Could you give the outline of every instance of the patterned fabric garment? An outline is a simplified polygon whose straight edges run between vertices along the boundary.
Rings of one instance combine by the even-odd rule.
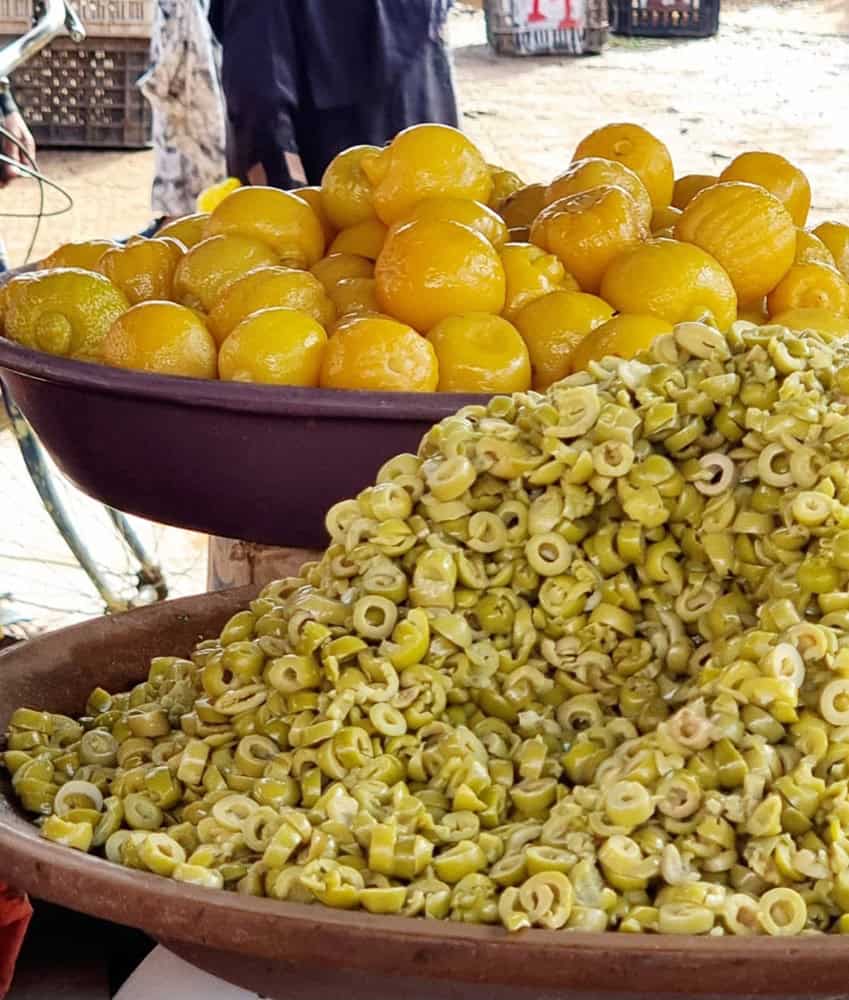
[[[211,31],[207,18],[208,0],[158,0],[151,37],[151,69],[137,82],[153,109],[153,134],[155,153],[155,175],[152,194],[152,209],[159,216],[177,216],[194,212],[197,197],[203,189],[221,180],[226,174],[226,122],[220,78],[220,48]]]

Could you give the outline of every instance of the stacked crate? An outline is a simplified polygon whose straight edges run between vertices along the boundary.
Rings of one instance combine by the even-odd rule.
[[[88,34],[87,40],[78,45],[67,38],[58,38],[17,71],[12,78],[14,95],[32,130],[39,147],[142,148],[151,145],[151,117],[149,105],[135,84],[149,66],[149,47],[155,0],[78,0],[75,5]],[[22,34],[32,25],[34,0],[0,0],[0,33],[8,37]]]

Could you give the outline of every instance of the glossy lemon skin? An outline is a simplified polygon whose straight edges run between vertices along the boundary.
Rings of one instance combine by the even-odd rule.
[[[392,230],[375,267],[376,292],[381,311],[425,333],[447,316],[471,312],[501,313],[505,305],[506,281],[500,257],[490,243],[476,231],[455,222],[438,220],[419,220]]]
[[[654,210],[652,214],[650,225],[650,230],[653,235],[657,235],[661,232],[673,229],[682,213],[680,209],[677,209],[672,206],[666,206]]]
[[[380,148],[372,145],[357,145],[344,150],[331,160],[322,177],[321,186],[322,202],[328,218],[338,231],[375,218],[372,187],[368,177],[362,167],[362,160],[366,155],[380,154]]]
[[[832,255],[835,264],[843,276],[849,280],[849,225],[833,221],[826,221],[814,228],[813,232],[826,246]]]
[[[114,241],[103,239],[91,240],[65,243],[61,245],[38,264],[39,269],[68,268],[78,268],[95,271],[99,270],[99,265],[105,253],[118,245]]]
[[[602,281],[601,296],[619,312],[654,315],[674,324],[708,317],[721,330],[726,330],[737,317],[737,298],[729,276],[715,259],[697,246],[668,239],[654,239],[623,255],[611,264]]]
[[[512,171],[497,165],[488,164],[492,185],[491,193],[487,205],[498,212],[506,199],[516,191],[525,186],[525,183],[519,175]]]
[[[309,269],[324,253],[325,241],[321,223],[312,208],[303,200],[291,192],[269,187],[250,186],[240,188],[224,199],[210,216],[206,226],[208,236],[235,235],[256,239],[268,245],[275,253],[279,262],[292,267]]]
[[[737,156],[720,175],[719,181],[740,181],[760,185],[777,197],[784,205],[797,227],[805,226],[811,203],[811,190],[809,182],[805,174],[782,156],[770,152],[750,151]]]
[[[99,270],[122,290],[131,304],[149,300],[170,300],[174,293],[174,277],[176,269],[185,252],[184,247],[173,238],[159,238],[138,241],[123,247],[107,250],[101,259]]]
[[[341,253],[332,253],[318,261],[311,269],[311,272],[322,284],[328,293],[340,280],[347,278],[362,277],[368,278],[373,277],[374,269],[374,260],[355,254]]]
[[[360,313],[380,313],[381,309],[376,292],[376,283],[374,278],[366,277],[341,278],[328,293],[337,313],[338,321],[353,314]]]
[[[440,195],[468,198],[486,204],[491,196],[493,184],[489,168],[477,148],[462,132],[449,126],[434,124],[413,125],[400,132],[385,149],[362,157],[362,166],[372,186],[374,207],[379,218],[386,224],[398,222],[406,216],[415,203],[425,198]]]
[[[619,161],[597,157],[589,157],[574,161],[566,171],[562,173],[551,182],[545,192],[545,204],[548,205],[561,198],[580,193],[599,186],[618,186],[627,192],[634,201],[643,224],[647,229],[651,223],[653,209],[651,199],[645,186],[636,173]]]
[[[239,178],[227,177],[222,181],[207,188],[198,196],[196,205],[199,213],[210,213],[230,194],[242,186]]]
[[[506,280],[506,297],[503,316],[510,321],[530,302],[552,291],[559,290],[580,291],[578,283],[565,269],[558,257],[531,243],[510,243],[503,247],[500,254]]]
[[[326,331],[312,316],[300,310],[280,307],[274,307],[258,311],[245,318],[225,339],[219,351],[218,364],[220,378],[224,380],[308,387],[316,387],[327,342]]]
[[[744,306],[738,305],[738,310],[737,319],[753,323],[757,325],[761,325],[769,321],[769,315],[767,307],[767,300],[766,297]]]
[[[845,314],[839,315],[826,310],[814,308],[794,309],[775,315],[772,320],[775,324],[800,332],[812,330],[825,335],[830,339],[841,338],[849,336],[849,318]]]
[[[321,225],[324,236],[325,247],[330,245],[338,232],[338,227],[334,225],[327,215],[320,187],[316,186],[306,186],[293,190],[291,193],[302,200],[313,210]]]
[[[609,304],[596,296],[579,292],[555,291],[533,301],[516,316],[515,323],[528,348],[531,363],[533,388],[542,391],[571,372],[570,357],[584,337],[611,317],[614,311]]]
[[[657,336],[672,332],[673,324],[654,316],[620,313],[599,326],[581,340],[570,358],[570,367],[572,371],[584,370],[591,361],[600,361],[607,356],[611,356],[630,359],[649,347]]]
[[[309,272],[275,266],[266,266],[251,271],[231,282],[209,311],[208,326],[219,344],[249,315],[260,310],[278,307],[299,310],[311,316],[322,326],[329,326],[336,319],[336,310],[319,280]]]
[[[693,174],[688,174],[675,179],[671,205],[682,211],[700,191],[717,183],[719,179],[717,175]]]
[[[4,291],[4,323],[6,336],[26,347],[65,357],[81,360],[100,360],[103,341],[112,324],[130,305],[125,295],[101,274],[78,268],[58,268],[23,274],[9,280]]]
[[[237,278],[258,267],[279,264],[279,257],[266,243],[247,236],[233,235],[219,235],[207,238],[190,249],[180,260],[174,273],[174,297],[182,304],[208,312],[227,286]]]
[[[613,123],[595,130],[578,144],[573,160],[589,157],[598,157],[616,160],[628,167],[641,179],[649,194],[653,207],[661,207],[671,203],[674,184],[674,176],[671,157],[666,146],[644,128],[632,123]]]
[[[823,263],[808,263],[806,264],[794,264],[783,278],[767,297],[767,306],[770,317],[796,309],[819,309],[838,315],[849,315],[849,284],[836,268]]]
[[[377,259],[385,243],[388,233],[388,227],[379,220],[375,218],[357,224],[339,232],[328,249],[328,255],[332,255],[342,253],[364,257],[373,261]]]
[[[547,185],[539,183],[535,183],[524,186],[512,193],[500,206],[499,212],[509,229],[524,228],[529,228],[537,216],[545,206],[545,200]]]
[[[171,302],[150,301],[137,304],[124,313],[113,323],[104,340],[102,353],[104,362],[115,367],[160,374],[208,379],[215,379],[217,372],[217,347],[212,336],[198,315],[192,310]]]
[[[521,336],[514,326],[503,318],[487,314],[476,313],[449,317],[443,320],[430,331],[427,338],[434,347],[439,367],[438,392],[509,393],[528,390],[531,385],[531,370],[528,350]]]
[[[675,227],[676,238],[700,247],[720,263],[731,279],[740,302],[746,304],[759,299],[770,292],[786,274],[793,262],[796,248],[796,226],[781,201],[762,187],[743,182],[732,181],[718,184],[703,190],[687,205]]]
[[[642,221],[636,203],[624,189],[614,186],[601,186],[560,199],[546,207],[535,220],[531,230],[531,241],[557,256],[568,272],[574,276],[582,290],[594,293],[598,291],[603,275],[613,260],[626,251],[640,244],[648,235],[648,230]]]
[[[209,218],[209,214],[200,212],[173,220],[160,228],[156,234],[158,238],[168,237],[179,240],[188,250],[205,239],[207,235],[206,231]]]
[[[797,228],[797,239],[794,264],[820,263],[836,268],[836,263],[831,252],[825,244],[817,235],[802,228]]]
[[[417,203],[399,225],[418,220],[440,220],[457,222],[478,232],[488,240],[499,251],[508,240],[508,228],[499,215],[489,207],[473,200],[447,196],[438,196],[425,199]]]
[[[320,384],[324,388],[381,391],[433,392],[437,389],[439,377],[436,355],[432,345],[409,326],[385,316],[354,316],[340,324],[328,343],[321,371]]]

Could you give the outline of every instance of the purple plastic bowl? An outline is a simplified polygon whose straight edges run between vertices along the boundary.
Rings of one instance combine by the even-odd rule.
[[[144,374],[64,359],[27,349],[0,337],[0,377],[60,469],[88,495],[117,509],[179,527],[271,545],[320,549],[327,541],[323,520],[328,507],[371,484],[381,464],[396,453],[415,452],[426,429],[467,403],[486,400],[480,395],[356,392],[242,384]]]

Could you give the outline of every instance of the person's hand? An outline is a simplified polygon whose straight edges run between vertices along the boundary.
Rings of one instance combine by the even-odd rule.
[[[35,166],[35,159],[36,151],[35,142],[29,129],[19,111],[15,110],[3,118],[2,123],[3,127],[17,142],[12,141],[6,136],[2,136],[2,151],[4,155],[17,162],[30,167]],[[25,174],[10,163],[3,163],[0,172],[0,186],[5,186],[11,181]]]

